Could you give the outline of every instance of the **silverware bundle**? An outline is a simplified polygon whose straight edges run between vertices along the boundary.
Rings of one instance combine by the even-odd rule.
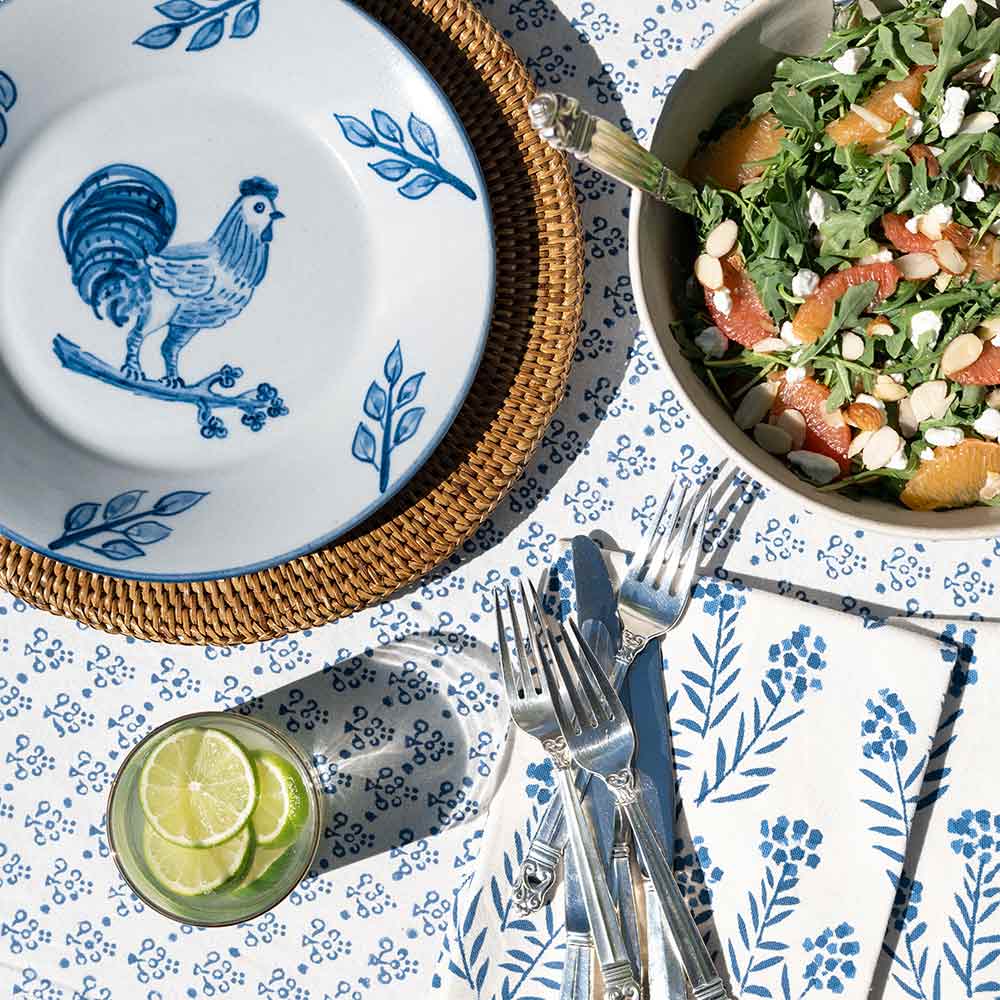
[[[591,962],[596,952],[605,1000],[637,1000],[645,994],[657,1000],[682,1000],[690,994],[697,1000],[726,1000],[726,990],[672,873],[674,802],[659,640],[678,623],[688,603],[709,510],[710,483],[689,497],[686,488],[671,487],[650,533],[647,551],[631,568],[616,602],[600,550],[586,537],[573,542],[578,608],[583,625],[550,623],[533,593],[520,586],[521,608],[507,587],[507,624],[496,600],[502,674],[515,725],[541,742],[556,767],[558,793],[538,825],[515,888],[515,904],[526,913],[543,906],[554,890],[558,864],[567,843],[570,849],[565,858],[567,948],[562,1000],[589,1000],[592,993]],[[645,909],[645,948],[640,933],[640,909]]]

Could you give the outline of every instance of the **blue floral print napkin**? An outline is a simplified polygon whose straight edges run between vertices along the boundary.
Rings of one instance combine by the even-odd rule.
[[[903,862],[916,811],[930,806],[941,779],[938,759],[943,701],[953,670],[939,637],[828,610],[728,582],[707,579],[697,586],[690,609],[663,647],[680,804],[674,869],[735,997],[799,998],[824,991],[847,998],[867,998],[899,887],[908,884]],[[478,868],[460,888],[434,985],[445,997],[557,998],[562,976],[562,899],[526,919],[511,907],[511,886],[535,825],[553,792],[552,768],[537,744],[518,733],[505,786],[493,802]],[[960,816],[951,840],[964,846],[987,825],[974,814]],[[989,851],[976,845],[968,878],[994,878],[1000,859],[979,865]],[[930,992],[908,992],[909,982],[899,996],[930,997]],[[1000,838],[999,820],[984,833]],[[569,610],[566,596],[559,592],[560,611]]]

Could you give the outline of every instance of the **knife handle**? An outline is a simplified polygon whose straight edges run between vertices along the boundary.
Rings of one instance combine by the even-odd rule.
[[[664,925],[663,913],[652,882],[644,878],[643,883],[645,899],[648,963],[649,996],[658,1000],[687,1000],[688,996],[684,971],[679,958],[674,950],[668,930]]]
[[[627,949],[630,959],[637,970],[641,969],[641,950],[639,926],[631,860],[631,839],[629,835],[629,828],[622,815],[620,809],[616,808],[614,817],[615,831],[615,842],[612,849],[610,864],[610,876],[612,896],[617,906]]]
[[[513,902],[516,909],[525,916],[534,913],[551,900],[556,884],[556,873],[567,843],[567,834],[561,797],[557,795],[550,800],[533,836],[513,889]],[[610,679],[616,690],[620,688],[632,663],[645,646],[647,641],[625,630],[626,640],[611,669]],[[580,769],[577,775],[577,789],[580,796],[585,794],[591,778],[591,773]]]

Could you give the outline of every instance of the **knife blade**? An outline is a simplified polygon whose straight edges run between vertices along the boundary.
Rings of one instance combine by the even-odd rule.
[[[643,792],[656,833],[672,859],[675,834],[675,778],[670,744],[668,708],[663,679],[662,649],[659,640],[650,643],[633,664],[626,679],[625,688],[629,696],[629,710],[636,738],[635,772]],[[651,881],[646,877],[644,881],[646,907],[649,989],[650,996],[670,1000],[683,1000],[687,995],[684,972]]]

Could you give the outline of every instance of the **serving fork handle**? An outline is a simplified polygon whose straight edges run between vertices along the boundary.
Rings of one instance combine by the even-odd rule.
[[[629,769],[608,775],[605,780],[633,829],[637,846],[651,880],[665,920],[665,929],[684,966],[694,1000],[729,1000],[724,984],[716,969],[692,915],[676,883],[664,845],[659,840],[640,794],[634,773]]]
[[[567,843],[567,834],[562,796],[554,796],[550,801],[535,831],[513,889],[513,902],[518,911],[526,915],[536,912],[552,898],[556,885],[556,873]],[[621,647],[612,667],[610,681],[616,689],[620,688],[631,665],[649,640],[624,628]],[[579,768],[576,780],[577,795],[581,797],[585,794],[592,776],[589,772]]]

